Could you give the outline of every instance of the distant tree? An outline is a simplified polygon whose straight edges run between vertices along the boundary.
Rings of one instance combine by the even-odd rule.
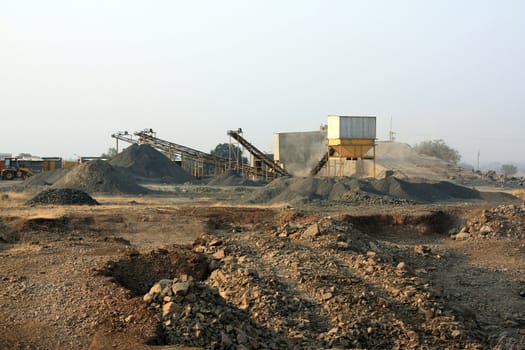
[[[435,157],[456,165],[460,161],[461,157],[458,151],[448,146],[443,140],[439,139],[437,140],[432,140],[424,141],[415,145],[414,148],[418,153],[426,155]]]
[[[516,166],[512,164],[504,164],[502,165],[501,166],[501,173],[502,173],[507,176],[511,176],[516,174],[518,170],[517,166]]]
[[[100,155],[101,158],[105,158],[109,159],[116,155],[117,153],[117,152],[116,148],[112,147],[110,147],[107,151],[107,152]]]
[[[231,147],[231,153],[230,150],[230,144],[228,143],[222,143],[217,145],[214,149],[210,151],[210,154],[224,159],[229,159],[233,161],[237,160],[238,156],[242,156],[242,163],[244,164],[248,164],[248,158],[242,155],[241,149],[236,145],[232,144]]]

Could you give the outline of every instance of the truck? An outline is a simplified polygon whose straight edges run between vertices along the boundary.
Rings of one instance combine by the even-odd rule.
[[[4,180],[13,180],[17,178],[20,178],[24,180],[29,177],[35,175],[35,172],[27,166],[21,164],[17,158],[5,158],[4,161],[3,167],[0,173],[0,177]]]

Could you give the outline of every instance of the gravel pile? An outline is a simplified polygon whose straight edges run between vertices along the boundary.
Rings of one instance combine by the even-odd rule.
[[[435,182],[422,179],[404,180],[393,177],[389,177],[382,179],[372,179],[359,182],[364,191],[374,193],[381,195],[387,195],[392,197],[406,199],[423,203],[427,202],[450,201],[465,199],[479,199],[480,195],[479,191],[444,181]]]
[[[162,153],[151,146],[146,144],[141,145],[133,144],[120,153],[113,157],[109,162],[109,164],[140,180],[160,181],[168,183],[183,183],[194,180],[194,179],[188,172],[178,165],[170,160]]]
[[[466,225],[462,227],[457,231],[453,233],[452,238],[459,240],[463,240],[473,238],[504,238],[525,239],[525,205],[518,206],[514,205],[501,205],[489,210],[485,210],[478,216],[467,221]]]
[[[108,162],[100,160],[94,160],[80,165],[73,168],[53,184],[51,187],[55,189],[71,188],[91,193],[126,194],[145,194],[150,191],[138,185],[133,178],[111,166]]]
[[[363,192],[359,190],[353,190],[345,192],[341,200],[346,204],[358,206],[360,205],[377,206],[381,206],[385,205],[394,206],[413,205],[417,203],[412,200],[381,195],[370,193]]]
[[[208,185],[213,186],[259,186],[263,184],[261,182],[253,181],[243,177],[236,172],[237,171],[229,170],[222,174],[212,178],[208,183]]]
[[[262,188],[254,192],[247,198],[247,202],[259,204],[268,203],[283,203],[298,204],[311,202],[317,200],[341,200],[344,193],[350,190],[354,190],[359,188],[357,180],[353,179],[348,180],[340,178],[318,177],[305,177],[301,178],[298,177],[294,178],[278,178]]]
[[[30,177],[24,181],[15,185],[13,189],[16,191],[37,190],[50,187],[57,181],[63,177],[74,168],[61,168],[53,170],[42,172]]]
[[[381,179],[359,179],[344,177],[308,177],[306,178],[279,178],[247,197],[247,203],[289,203],[293,205],[321,201],[327,201],[354,204],[401,204],[418,202],[427,203],[441,201],[450,201],[481,198],[478,191],[443,181],[439,182],[433,182],[425,180],[403,180],[393,177]]]
[[[43,191],[39,193],[26,203],[26,204],[31,206],[44,204],[67,205],[98,205],[99,203],[95,200],[88,194],[80,190],[66,188],[62,189],[50,189]]]

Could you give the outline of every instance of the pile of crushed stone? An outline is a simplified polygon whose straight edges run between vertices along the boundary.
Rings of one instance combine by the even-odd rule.
[[[43,191],[39,193],[27,202],[26,204],[31,206],[44,204],[67,205],[98,205],[99,203],[88,194],[86,192],[79,190],[67,188],[62,189],[50,189]]]
[[[208,183],[208,185],[213,186],[259,186],[263,184],[261,182],[253,181],[239,175],[236,171],[232,170],[228,170],[220,175],[213,177]]]
[[[392,177],[381,179],[373,179],[361,181],[360,184],[365,191],[388,196],[407,199],[419,202],[451,201],[465,199],[477,199],[481,198],[479,191],[465,187],[446,181],[431,181],[423,179],[408,179],[404,180]]]
[[[387,205],[392,206],[413,205],[418,203],[412,200],[379,195],[376,194],[363,192],[359,190],[352,191],[347,191],[342,197],[342,201],[347,205],[362,206],[360,205],[375,206],[383,206]]]
[[[294,204],[309,203],[319,201],[348,202],[353,203],[362,198],[372,203],[401,204],[415,202],[426,203],[442,201],[468,200],[481,198],[479,191],[444,181],[436,182],[425,180],[403,180],[393,177],[381,179],[360,179],[345,177],[307,177],[305,178],[279,178],[259,190],[252,193],[247,199],[247,203],[287,203]],[[367,194],[368,198],[362,194]]]
[[[174,344],[213,349],[226,349],[233,348],[252,349],[261,348],[262,344],[267,344],[264,348],[273,349],[289,348],[285,338],[258,324],[252,319],[248,313],[226,301],[215,288],[209,286],[203,282],[197,282],[185,276],[181,279],[164,279],[155,284],[148,293],[144,296],[144,300],[156,311],[163,324],[164,336],[168,344]]]
[[[11,190],[17,191],[36,190],[50,187],[57,181],[67,174],[73,168],[61,168],[57,169],[43,172],[30,177],[24,181],[16,184]]]
[[[452,238],[457,240],[474,239],[506,238],[525,239],[525,203],[520,206],[512,205],[501,205],[488,210],[484,210],[480,215],[468,220],[465,225],[453,234]]]
[[[79,190],[91,193],[126,194],[145,194],[149,192],[147,189],[138,185],[133,178],[111,166],[108,162],[100,160],[95,160],[81,164],[73,168],[53,184],[50,188],[59,189],[67,188]]]
[[[236,235],[203,235],[194,244],[194,250],[210,257],[211,274],[207,280],[199,281],[186,276],[159,280],[142,298],[158,317],[166,344],[213,349],[300,349],[355,348],[379,349],[388,348],[465,348],[469,345],[476,349],[480,346],[472,329],[473,325],[457,317],[434,292],[428,280],[415,274],[404,259],[407,252],[381,243],[358,231],[348,222],[321,217],[317,222],[287,222],[274,230]],[[429,259],[439,260],[428,253]]]
[[[140,180],[160,181],[170,183],[183,183],[195,180],[188,172],[178,165],[170,160],[163,154],[151,146],[146,144],[141,145],[133,144],[120,153],[114,156],[109,162],[109,164]]]

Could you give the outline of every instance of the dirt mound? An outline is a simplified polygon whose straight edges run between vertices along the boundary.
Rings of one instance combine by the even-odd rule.
[[[260,325],[250,317],[249,313],[236,307],[223,298],[216,289],[202,282],[196,282],[191,279],[173,279],[175,280],[164,279],[155,284],[143,298],[157,313],[164,325],[164,337],[167,344],[175,344],[210,349],[255,349],[260,348],[264,344],[264,348],[275,349],[282,349],[289,348],[285,338],[265,327]],[[199,314],[204,316],[199,319]]]
[[[62,189],[50,189],[40,192],[25,204],[32,206],[42,204],[71,205],[98,205],[99,203],[95,200],[87,193],[79,190],[73,189],[66,188]]]
[[[108,162],[100,160],[94,160],[75,167],[69,171],[52,185],[52,188],[59,189],[68,188],[75,189],[91,193],[127,194],[146,194],[148,190],[140,186],[128,175],[119,171],[110,165]]]
[[[525,239],[525,204],[520,206],[512,205],[501,205],[492,209],[483,211],[480,215],[468,220],[464,226],[460,228],[458,233],[451,236],[457,240],[463,240],[471,238],[479,238],[483,239],[494,238],[504,238]]]
[[[142,145],[138,145],[134,144],[112,158],[108,163],[138,179],[159,181],[173,183],[184,183],[194,179],[189,173],[178,165],[171,161],[163,154],[151,146],[146,144]]]
[[[259,186],[262,184],[259,182],[253,181],[245,178],[240,175],[235,171],[229,170],[221,175],[212,178],[208,183],[208,185],[213,186]]]
[[[436,180],[444,180],[456,175],[458,171],[457,167],[453,167],[449,163],[437,158],[420,154],[413,149],[410,145],[402,143],[392,142],[378,142],[376,149],[376,172],[381,178],[385,171],[393,171],[396,177],[407,178],[417,177]]]
[[[449,201],[464,199],[477,199],[481,197],[478,191],[443,181],[439,182],[433,182],[425,180],[403,180],[393,177],[382,179],[329,178],[307,177],[309,178],[282,178],[275,180],[260,190],[255,192],[246,200],[250,203],[289,203],[293,204],[320,201],[355,201],[361,199],[376,202],[381,199],[396,204],[395,199],[412,202],[426,202]],[[365,193],[370,197],[360,195],[356,197],[356,193],[360,194]]]

